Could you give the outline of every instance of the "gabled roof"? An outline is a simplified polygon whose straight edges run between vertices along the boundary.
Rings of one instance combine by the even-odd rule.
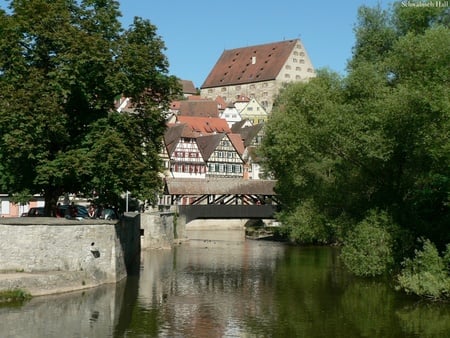
[[[240,121],[238,121],[234,123],[231,127],[232,134],[233,133],[240,133],[240,130],[245,127],[247,123],[249,123],[251,122],[247,119],[243,119]]]
[[[182,86],[182,90],[183,94],[191,94],[193,95],[197,93],[196,89],[192,81],[188,80],[179,80],[180,85]]]
[[[257,135],[261,130],[263,127],[263,123],[260,123],[255,125],[246,127],[240,129],[240,130],[236,132],[239,133],[243,141],[245,147],[251,146],[250,145],[252,141]]]
[[[224,97],[218,96],[217,96],[215,100],[216,104],[217,102],[218,108],[222,110],[226,108],[227,107],[227,103],[226,102],[223,98]]]
[[[220,134],[215,134],[204,136],[198,137],[196,140],[198,148],[205,162],[209,159],[211,155],[217,147],[218,146],[220,142],[226,134],[222,133]]]
[[[245,149],[242,141],[239,134],[228,134],[222,133],[220,134],[216,134],[198,137],[196,140],[197,141],[197,145],[201,153],[204,160],[207,161],[219,144],[221,140],[225,137],[227,137],[241,158]]]
[[[239,134],[235,134],[231,133],[227,135],[234,147],[241,157],[242,157],[243,154],[245,149],[244,144]]]
[[[164,134],[164,143],[167,149],[168,154],[171,155],[175,149],[181,136],[183,130],[185,126],[186,125],[180,124],[178,125],[172,125],[167,128]]]
[[[177,124],[169,124],[164,134],[164,143],[166,146],[168,154],[171,155],[176,148],[176,147],[179,142],[180,138],[197,138],[200,134],[191,130],[187,124]]]
[[[177,116],[177,122],[187,124],[191,130],[199,133],[205,135],[216,133],[228,133],[231,131],[226,120],[216,117],[205,117],[183,116]]]
[[[218,117],[219,115],[217,104],[215,101],[209,100],[183,100],[185,101],[180,101],[178,115],[188,116],[207,117]]]
[[[275,80],[285,64],[299,40],[296,39],[259,45],[228,50],[224,51],[200,88],[210,88],[272,80]]]

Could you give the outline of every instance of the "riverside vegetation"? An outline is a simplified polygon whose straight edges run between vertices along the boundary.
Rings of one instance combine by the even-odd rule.
[[[11,304],[15,304],[22,305],[24,301],[31,299],[31,295],[25,291],[24,291],[20,289],[12,289],[14,290],[10,290],[2,291],[0,293],[0,306],[3,304],[7,304],[9,307]]]
[[[396,288],[407,293],[436,300],[448,300],[450,296],[450,139],[450,9],[433,5],[432,1],[420,6],[406,6],[404,2],[396,2],[387,11],[377,7],[360,7],[355,28],[356,41],[346,76],[341,76],[329,70],[318,70],[317,77],[307,82],[287,85],[277,98],[272,115],[267,124],[261,154],[265,161],[265,171],[278,181],[276,188],[284,208],[278,215],[284,234],[298,244],[338,244],[342,246],[341,255],[346,266],[356,275],[365,277],[390,276],[395,280]]]

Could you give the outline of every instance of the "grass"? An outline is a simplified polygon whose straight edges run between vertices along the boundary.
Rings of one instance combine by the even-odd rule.
[[[27,300],[31,299],[31,295],[25,291],[20,289],[16,289],[12,290],[0,291],[0,305],[2,305],[6,303],[10,304],[11,303],[17,304],[18,303],[22,303]]]

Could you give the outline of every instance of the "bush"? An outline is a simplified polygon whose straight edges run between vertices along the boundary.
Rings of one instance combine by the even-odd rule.
[[[328,244],[333,241],[334,235],[334,231],[330,224],[326,220],[326,219],[317,209],[312,201],[305,201],[292,212],[282,215],[281,221],[287,228],[288,235],[291,240],[297,243],[304,244]]]
[[[444,299],[450,297],[450,273],[449,269],[450,257],[450,245],[448,245],[443,257],[440,257],[435,245],[427,239],[421,241],[423,244],[422,250],[415,250],[415,254],[414,258],[405,260],[403,264],[404,267],[398,277],[398,285],[397,289],[401,289],[410,294],[415,294],[422,297],[434,299]]]
[[[341,254],[344,263],[350,271],[359,276],[375,276],[384,274],[394,264],[394,254],[393,250],[395,242],[391,233],[397,228],[386,212],[371,211],[369,215],[355,227],[355,229],[349,233],[343,247]]]

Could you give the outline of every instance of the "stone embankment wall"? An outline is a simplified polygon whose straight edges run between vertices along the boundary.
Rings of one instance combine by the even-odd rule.
[[[88,220],[72,220],[49,218],[6,218],[0,219],[0,282],[0,289],[19,287],[34,290],[32,294],[49,293],[80,289],[119,281],[127,276],[127,272],[139,257],[140,249],[140,231],[139,216],[125,217],[120,221]]]
[[[180,224],[177,220],[175,212],[169,211],[158,212],[142,213],[140,217],[141,237],[141,249],[153,249],[164,248],[168,249],[172,247],[174,243],[186,237],[184,224]]]

